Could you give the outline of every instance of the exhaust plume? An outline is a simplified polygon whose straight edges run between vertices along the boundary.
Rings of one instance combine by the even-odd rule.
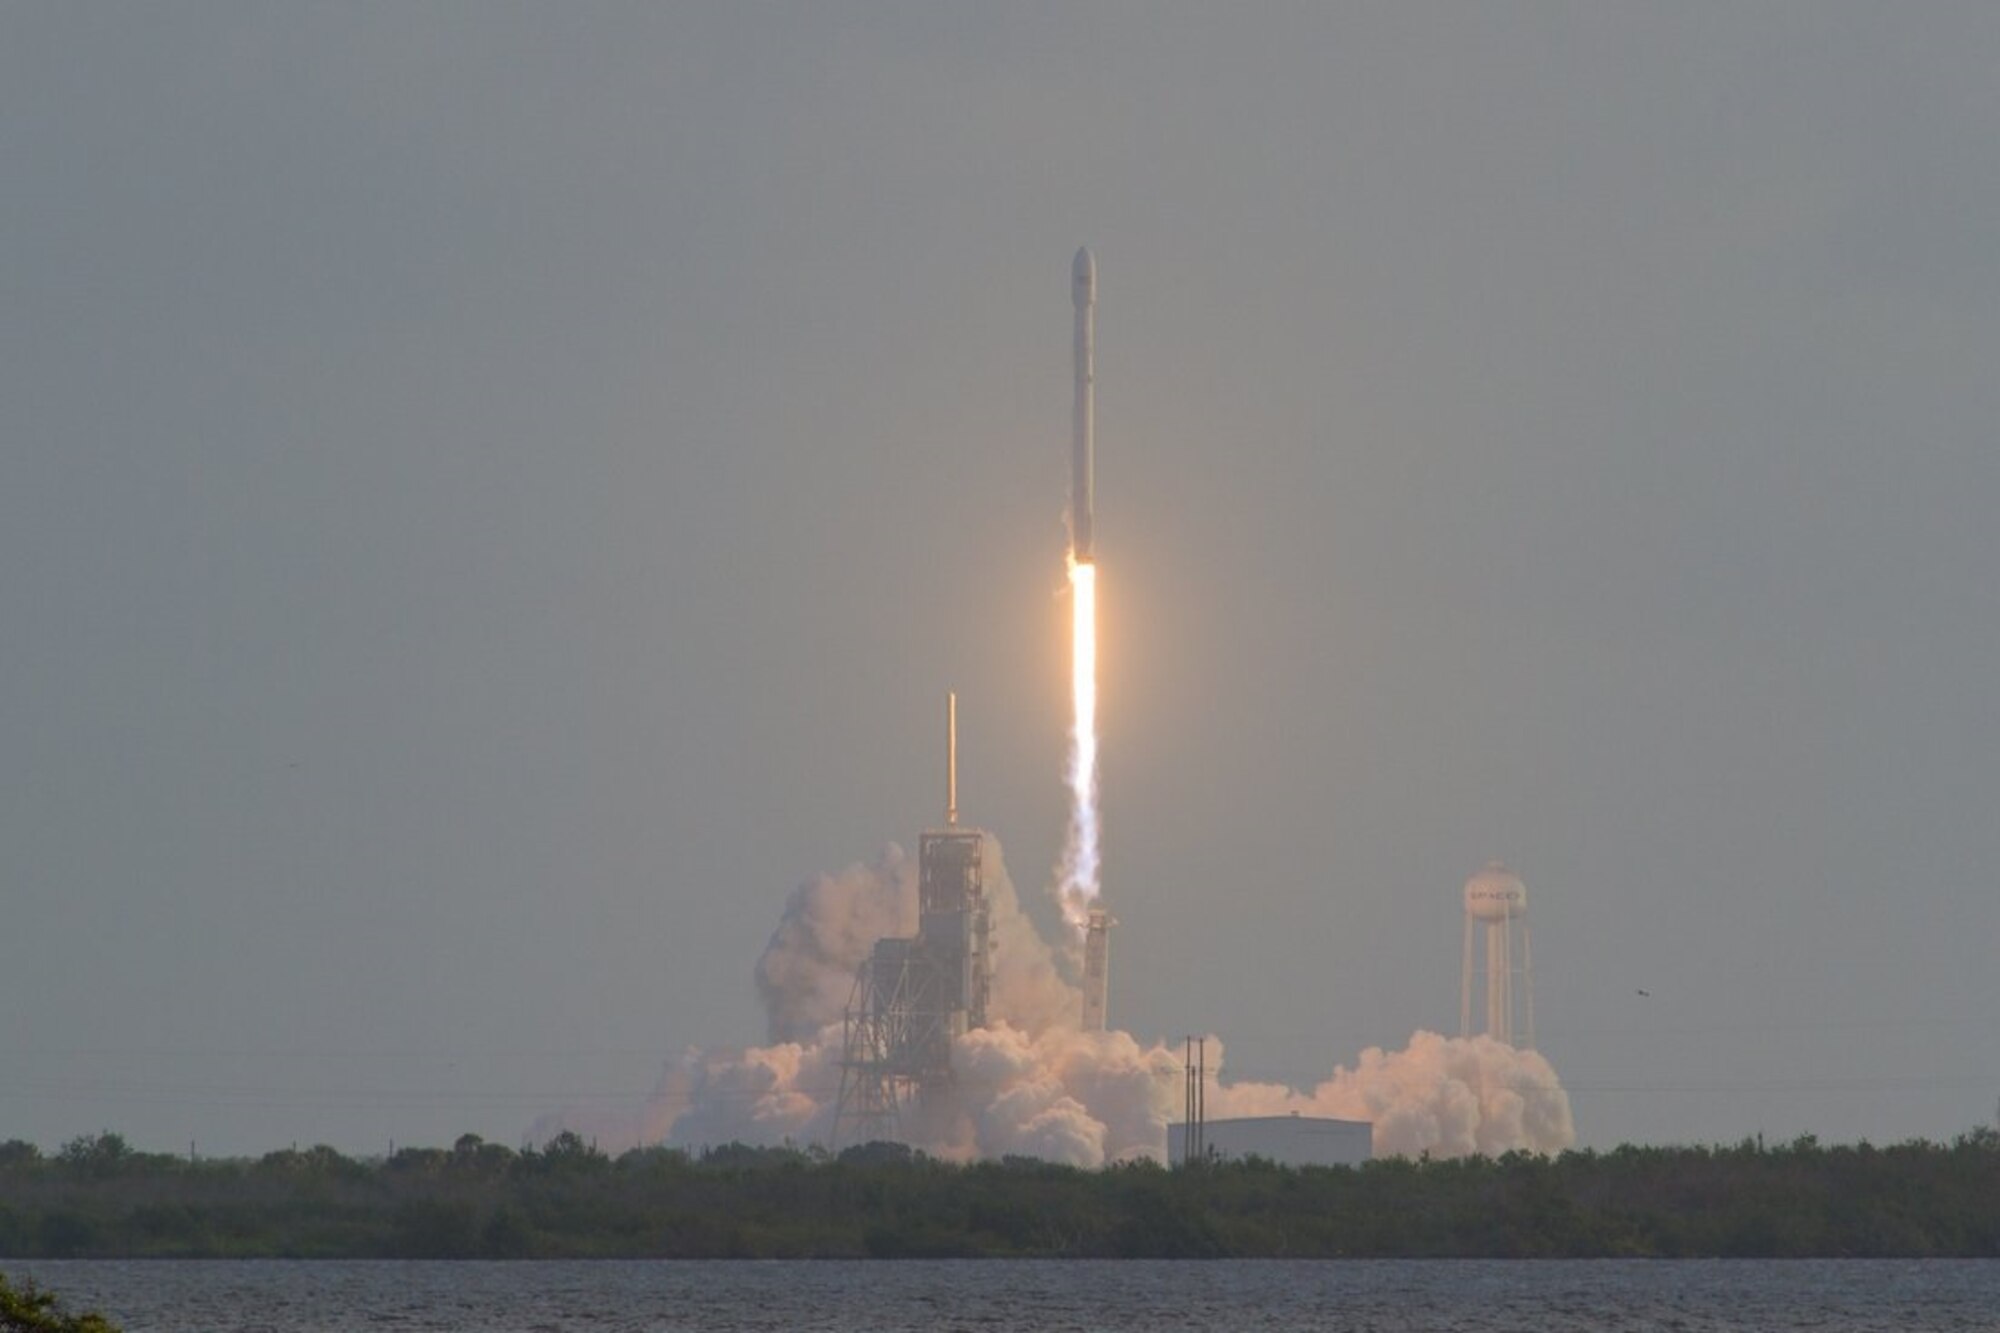
[[[1072,686],[1073,718],[1066,778],[1070,799],[1070,814],[1064,853],[1057,869],[1057,891],[1066,921],[1080,937],[1100,893],[1100,850],[1096,715],[1096,654],[1095,565],[1072,556],[1067,564],[1072,604]]]

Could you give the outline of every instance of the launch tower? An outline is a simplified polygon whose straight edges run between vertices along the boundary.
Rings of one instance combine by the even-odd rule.
[[[1084,942],[1081,1026],[1084,1031],[1105,1031],[1107,1024],[1108,1002],[1108,965],[1109,927],[1115,923],[1103,907],[1092,907],[1088,914]]]
[[[845,1016],[842,1080],[832,1132],[834,1146],[898,1138],[903,1111],[950,1086],[952,1038],[987,1024],[992,952],[988,902],[983,877],[984,834],[957,823],[955,694],[947,697],[945,826],[923,832],[919,840],[919,921],[916,936],[879,939],[858,973]]]

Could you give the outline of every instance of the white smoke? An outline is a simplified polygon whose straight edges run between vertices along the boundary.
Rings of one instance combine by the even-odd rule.
[[[859,968],[879,938],[913,934],[917,924],[916,866],[899,845],[890,843],[872,864],[854,864],[838,875],[824,875],[800,885],[791,893],[779,924],[758,961],[755,980],[766,1010],[768,1039],[773,1042],[813,1041],[826,1025],[840,1022]]]
[[[1294,1114],[1369,1121],[1373,1126],[1373,1149],[1377,1156],[1432,1156],[1497,1155],[1516,1149],[1551,1154],[1573,1146],[1575,1135],[1568,1098],[1547,1060],[1537,1052],[1517,1049],[1489,1037],[1453,1038],[1419,1029],[1402,1051],[1387,1052],[1376,1046],[1363,1051],[1354,1069],[1340,1067],[1308,1094],[1273,1083],[1219,1083],[1208,1092],[1206,1109],[1211,1118]],[[1210,1052],[1220,1044],[1211,1037]]]
[[[954,1161],[1022,1154],[1088,1168],[1137,1157],[1164,1159],[1167,1124],[1182,1116],[1182,1054],[1177,1045],[1143,1044],[1124,1031],[1081,1032],[1080,996],[1019,901],[995,840],[988,835],[984,861],[995,957],[988,1026],[955,1039],[952,1093],[903,1118],[902,1137],[925,1152]],[[755,969],[771,1044],[747,1049],[692,1048],[667,1071],[641,1115],[616,1121],[601,1114],[547,1117],[533,1130],[540,1138],[566,1127],[587,1133],[609,1152],[646,1142],[698,1148],[736,1141],[760,1145],[826,1143],[831,1135],[840,1082],[842,1019],[857,971],[879,937],[913,934],[916,924],[916,866],[892,844],[874,862],[807,882],[795,890]],[[1209,1037],[1209,1118],[1296,1114],[1370,1121],[1376,1155],[1441,1156],[1560,1151],[1575,1142],[1568,1099],[1546,1059],[1482,1036],[1462,1040],[1419,1030],[1402,1051],[1364,1050],[1353,1068],[1337,1067],[1309,1093],[1276,1084],[1222,1082],[1221,1042]]]
[[[667,1142],[697,1146],[739,1142],[761,1146],[824,1141],[831,1129],[833,1095],[838,1088],[841,1047],[838,1027],[828,1029],[829,1039],[816,1039],[808,1044],[786,1042],[744,1050],[690,1050],[677,1069],[685,1078],[683,1108],[668,1126]]]

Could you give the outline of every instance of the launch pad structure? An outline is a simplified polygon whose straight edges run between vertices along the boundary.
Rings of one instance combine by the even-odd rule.
[[[987,1025],[994,949],[983,872],[985,834],[958,824],[956,793],[956,700],[952,694],[947,699],[946,816],[944,827],[923,832],[919,839],[919,922],[915,936],[879,939],[859,971],[845,1014],[841,1084],[831,1134],[833,1147],[899,1138],[903,1114],[948,1089],[954,1080],[950,1061],[953,1038]]]
[[[952,1085],[951,1051],[954,1037],[987,1026],[994,952],[984,874],[984,833],[958,824],[956,781],[956,698],[947,695],[945,825],[919,835],[919,919],[915,936],[879,939],[858,971],[844,1017],[841,1081],[830,1138],[833,1147],[900,1138],[904,1113],[921,1109]],[[1094,316],[1097,268],[1089,248],[1081,248],[1072,261],[1074,383],[1070,560],[1073,568],[1093,566],[1094,455]],[[1107,1028],[1110,915],[1099,901],[1091,902],[1083,926],[1080,1028],[1088,1033]]]
[[[1115,922],[1103,907],[1092,907],[1088,912],[1084,940],[1083,963],[1083,984],[1081,1004],[1081,1029],[1087,1032],[1101,1032],[1107,1029],[1108,1007],[1109,929]]]

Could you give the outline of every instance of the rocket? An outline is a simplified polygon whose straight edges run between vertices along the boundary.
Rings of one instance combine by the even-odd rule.
[[[1094,308],[1096,296],[1096,277],[1094,259],[1087,247],[1078,249],[1072,265],[1072,290],[1074,310],[1074,357],[1073,464],[1071,496],[1071,557],[1078,564],[1093,563],[1092,536],[1094,473]]]

